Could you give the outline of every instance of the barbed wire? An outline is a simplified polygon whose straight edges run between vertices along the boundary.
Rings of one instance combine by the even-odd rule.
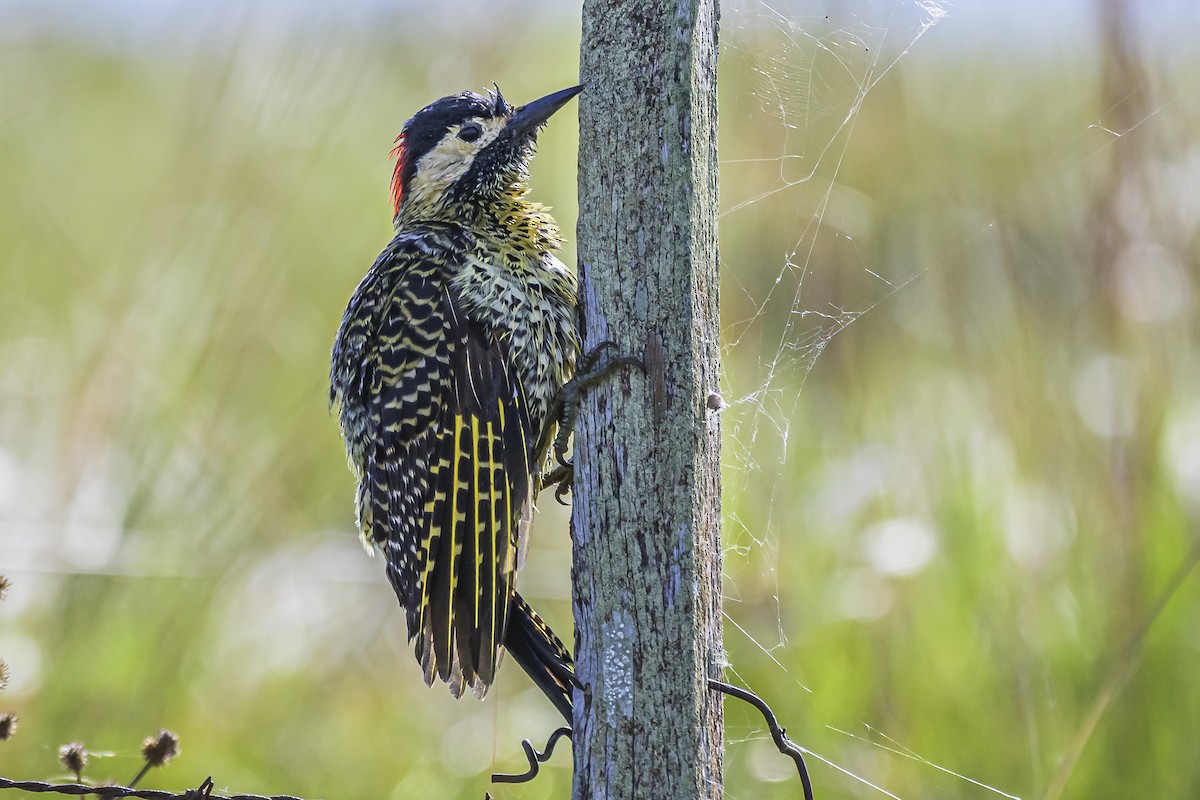
[[[267,796],[248,794],[225,796],[212,794],[214,786],[211,777],[206,779],[199,788],[187,790],[183,795],[164,790],[136,789],[117,785],[93,786],[78,783],[54,784],[38,781],[17,781],[0,777],[0,789],[16,789],[33,793],[55,793],[74,796],[94,795],[104,798],[139,798],[143,800],[302,800],[302,798],[287,795]]]

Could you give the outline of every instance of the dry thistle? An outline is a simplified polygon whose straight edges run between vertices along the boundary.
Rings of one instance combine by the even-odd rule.
[[[0,692],[7,688],[9,677],[9,669],[7,663],[0,659]]]
[[[17,727],[18,719],[15,714],[10,711],[0,716],[0,741],[6,740],[14,734]]]
[[[146,763],[130,783],[129,787],[135,787],[151,768],[164,765],[172,760],[179,754],[179,739],[171,730],[163,729],[155,736],[149,737],[144,740],[142,750]]]
[[[143,744],[142,752],[149,766],[154,767],[163,765],[174,759],[179,753],[178,746],[179,742],[178,738],[172,731],[163,729],[156,736],[147,738]]]
[[[4,575],[0,575],[0,600],[4,599],[11,584],[8,579]]]
[[[78,782],[82,782],[82,772],[87,763],[88,754],[83,744],[78,742],[72,742],[59,747],[59,761],[73,774]]]

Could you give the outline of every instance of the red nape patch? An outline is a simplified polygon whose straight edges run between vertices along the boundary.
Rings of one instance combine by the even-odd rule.
[[[402,132],[397,138],[393,149],[389,155],[396,160],[391,185],[391,196],[394,214],[398,213],[405,190],[403,174],[406,164],[404,136]]]

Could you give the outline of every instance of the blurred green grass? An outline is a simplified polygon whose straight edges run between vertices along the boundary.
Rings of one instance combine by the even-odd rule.
[[[849,129],[840,125],[869,69],[890,63],[880,49],[819,50],[805,72],[806,39],[727,12],[721,98],[723,314],[726,332],[727,647],[734,674],[768,698],[797,741],[900,797],[988,797],[992,792],[838,731],[897,748],[1022,798],[1043,797],[1115,671],[1131,667],[1073,768],[1065,796],[1195,796],[1200,789],[1192,729],[1200,714],[1200,588],[1188,579],[1129,653],[1123,651],[1196,541],[1200,440],[1196,289],[1200,171],[1194,54],[1143,49],[1134,91],[1115,94],[1091,39],[1028,59],[920,42],[871,90]],[[145,783],[178,790],[210,776],[235,791],[315,797],[563,797],[570,789],[569,759],[561,756],[527,787],[487,787],[487,772],[521,768],[518,740],[552,729],[553,713],[511,668],[484,705],[421,687],[381,565],[363,555],[352,532],[351,483],[324,390],[328,348],[347,296],[388,237],[387,149],[404,118],[433,97],[496,80],[516,102],[571,83],[578,71],[576,18],[502,6],[480,25],[398,12],[375,26],[308,25],[246,10],[242,20],[167,26],[133,47],[14,17],[0,54],[0,568],[15,584],[0,610],[0,652],[13,674],[0,705],[21,715],[19,733],[0,747],[0,774],[13,778],[61,776],[53,754],[71,738],[112,753],[86,774],[126,781],[139,769],[139,741],[164,725],[181,734],[183,757]],[[728,796],[785,796],[791,777],[754,716],[729,704]],[[523,587],[559,626],[570,616],[566,515],[545,502]],[[566,122],[547,130],[534,169],[534,192],[573,230],[575,131]],[[872,797],[878,793],[824,766],[810,765],[823,797]],[[912,43],[918,29],[895,22],[889,55]],[[841,44],[836,21],[801,20]],[[928,36],[956,34],[948,21]]]

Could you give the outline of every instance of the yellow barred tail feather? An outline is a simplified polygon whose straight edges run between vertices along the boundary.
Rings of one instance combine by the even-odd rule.
[[[572,695],[574,688],[580,685],[575,675],[573,660],[565,645],[519,594],[513,592],[504,643],[513,658],[561,713],[568,724],[572,724]]]

